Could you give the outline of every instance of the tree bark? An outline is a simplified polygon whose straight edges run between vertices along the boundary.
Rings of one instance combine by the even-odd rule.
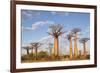
[[[54,40],[54,55],[58,57],[59,53],[58,41],[58,37],[55,37]]]
[[[27,49],[27,53],[29,56],[29,49]]]
[[[35,48],[35,58],[37,61],[37,48]]]
[[[74,43],[74,57],[77,58],[78,57],[78,53],[77,44],[77,33],[75,34]]]
[[[72,44],[72,38],[70,38],[70,59],[72,59],[73,55]]]
[[[86,57],[86,43],[87,42],[83,43],[84,49],[84,57]]]

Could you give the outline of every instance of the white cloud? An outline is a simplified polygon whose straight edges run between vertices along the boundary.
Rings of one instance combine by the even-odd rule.
[[[67,12],[64,14],[67,16],[70,14]]]
[[[54,22],[45,20],[46,21],[39,21],[32,24],[32,29],[35,29],[40,27],[46,24],[46,25],[49,24],[54,24]]]
[[[40,28],[41,26],[51,24],[55,24],[53,23],[55,22],[46,20],[44,21],[40,21],[33,23],[31,27],[23,27],[22,25],[22,30],[25,31],[30,31]]]
[[[30,27],[22,27],[22,31],[31,31],[34,30]]]
[[[22,10],[22,19],[27,19],[35,17],[40,15],[40,12],[39,11],[27,10]]]
[[[55,16],[55,14],[68,16],[69,14],[69,12],[62,12],[52,11],[51,14],[54,14]]]
[[[42,38],[38,41],[42,42],[46,40],[51,39],[51,37],[50,36],[46,36]]]
[[[56,14],[56,12],[54,11],[52,11],[51,14]]]

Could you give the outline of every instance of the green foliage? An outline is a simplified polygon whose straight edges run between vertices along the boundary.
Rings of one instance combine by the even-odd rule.
[[[37,56],[39,57],[37,58],[43,58],[48,57],[48,53],[46,52],[40,51],[42,52],[39,52]]]
[[[33,53],[27,55],[23,55],[21,58],[22,61],[26,61],[35,60],[36,56],[36,54],[35,53],[31,54]],[[41,59],[45,58],[45,59],[49,57],[48,53],[43,51],[42,51],[38,53],[37,52],[37,56],[38,60],[42,60]]]

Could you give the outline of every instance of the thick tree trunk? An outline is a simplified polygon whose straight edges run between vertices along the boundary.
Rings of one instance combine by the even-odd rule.
[[[73,55],[72,44],[72,38],[70,38],[70,59],[72,59]]]
[[[77,34],[75,34],[74,43],[74,58],[77,58],[78,57],[78,53],[77,44]]]
[[[54,55],[58,57],[59,53],[58,41],[58,37],[55,37],[54,40]]]
[[[27,53],[29,56],[29,49],[27,49]]]
[[[54,52],[54,48],[51,49],[51,53],[53,56]]]
[[[83,55],[82,54],[81,50],[79,50],[79,56]]]
[[[86,57],[86,43],[87,42],[83,43],[84,49],[84,57]]]
[[[35,50],[35,58],[37,61],[37,47]]]

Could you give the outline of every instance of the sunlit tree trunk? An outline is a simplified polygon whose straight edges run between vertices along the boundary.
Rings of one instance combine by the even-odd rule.
[[[86,57],[86,42],[83,43],[84,49],[84,57]]]
[[[77,43],[77,34],[75,34],[74,43],[74,58],[77,58],[78,54]]]
[[[86,49],[87,45],[86,47],[87,41],[90,39],[88,38],[81,38],[80,41],[83,45],[83,54],[85,59],[87,55],[87,53]]]
[[[54,48],[51,49],[51,53],[53,56],[54,52]]]
[[[49,50],[49,54],[51,57],[52,51],[52,49]]]
[[[35,60],[39,59],[38,58],[38,54],[37,56],[38,50],[38,48],[42,45],[38,42],[34,42],[36,43],[31,43],[31,44],[35,50]]]
[[[49,30],[48,34],[54,37],[54,55],[57,59],[59,55],[59,47],[58,42],[59,44],[58,39],[58,37],[63,34],[66,33],[62,31],[63,27],[63,26],[59,24],[56,24],[49,26],[50,32]]]
[[[72,59],[73,55],[72,44],[72,38],[70,38],[70,59]]]
[[[27,49],[27,53],[29,56],[29,49]]]
[[[37,61],[37,47],[35,50],[35,58]]]
[[[54,55],[58,57],[59,53],[58,41],[58,37],[55,37],[54,40]]]
[[[81,54],[81,50],[79,50],[79,56],[83,55]]]

